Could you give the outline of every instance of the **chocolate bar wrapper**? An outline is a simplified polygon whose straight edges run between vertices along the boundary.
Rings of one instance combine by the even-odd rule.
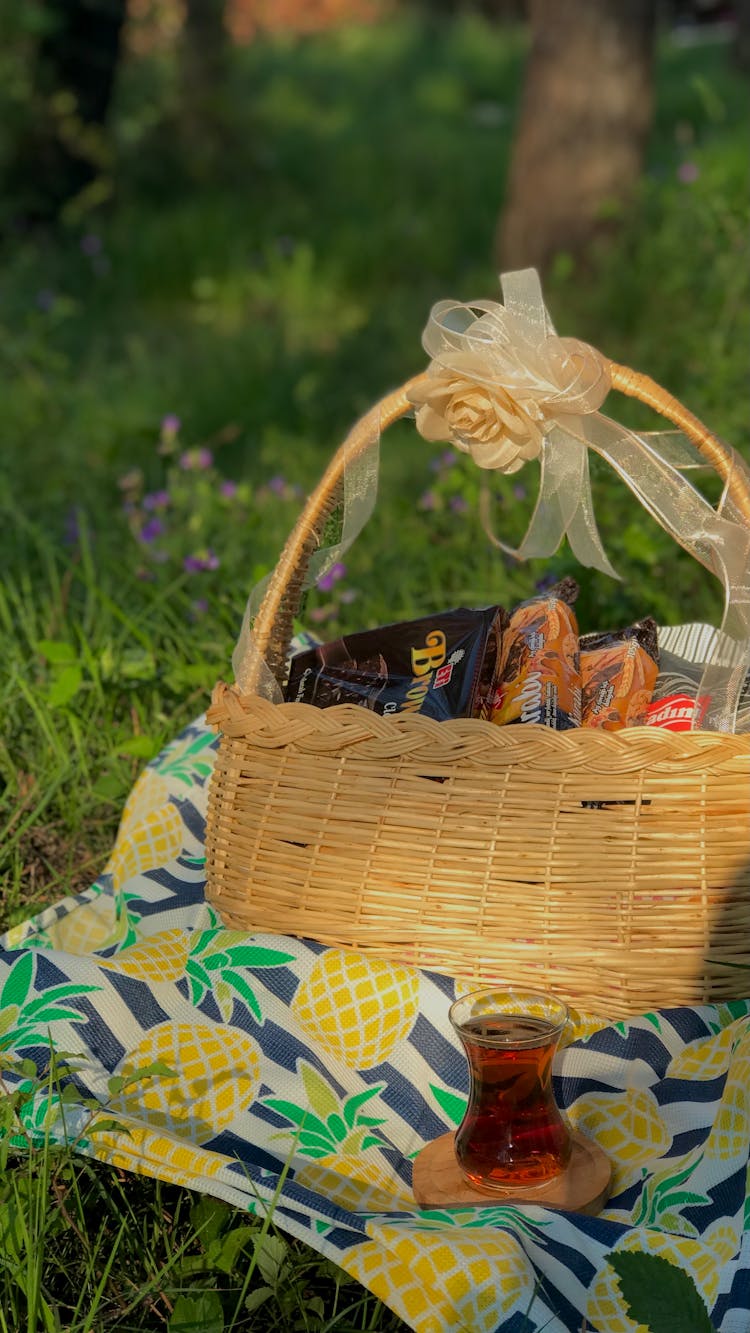
[[[572,605],[578,595],[578,586],[572,578],[566,578],[546,592],[523,602],[511,612],[507,638],[508,648],[500,667],[494,693],[491,721],[495,724],[540,723],[556,730],[572,729],[580,726],[581,688],[577,621]]]
[[[580,640],[580,651],[582,686],[582,725],[607,730],[618,730],[627,726],[644,725],[659,670],[659,654],[656,622],[649,617],[633,625],[617,630],[587,635]]]
[[[477,610],[461,608],[412,621],[398,623],[349,635],[294,656],[284,699],[324,707],[350,702],[384,715],[417,713],[440,721],[460,717],[489,718],[492,690],[507,625],[507,614],[500,606]]]

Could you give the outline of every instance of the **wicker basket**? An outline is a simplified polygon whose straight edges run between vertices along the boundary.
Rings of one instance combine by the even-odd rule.
[[[577,1006],[614,1018],[654,1008],[745,997],[750,986],[750,737],[701,731],[675,733],[639,727],[612,734],[586,729],[557,733],[538,725],[500,728],[474,719],[439,723],[418,715],[379,716],[352,704],[321,710],[302,704],[274,704],[254,693],[252,682],[243,694],[219,682],[207,717],[223,732],[210,790],[207,831],[207,897],[230,927],[296,935],[484,983],[499,978],[553,990]],[[359,422],[336,454],[287,541],[254,624],[255,642],[281,680],[304,569],[317,543],[347,462],[355,457],[379,420],[384,427],[410,410],[409,392],[422,376],[386,398]],[[720,444],[688,411],[646,377],[609,363],[613,386],[656,407],[687,434],[733,489],[734,506],[750,524],[750,493]]]

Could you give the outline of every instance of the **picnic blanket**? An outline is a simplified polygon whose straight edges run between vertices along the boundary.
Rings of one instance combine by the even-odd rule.
[[[107,1118],[128,1127],[85,1135],[79,1149],[115,1165],[216,1195],[256,1215],[276,1196],[274,1224],[337,1262],[391,1307],[416,1332],[580,1333],[582,1326],[605,1333],[643,1333],[630,1318],[607,1254],[622,1250],[656,1253],[690,1273],[720,1333],[750,1331],[750,1210],[747,1203],[750,1148],[750,1002],[668,1010],[613,1024],[575,1013],[573,1039],[557,1056],[556,1093],[572,1124],[599,1141],[614,1163],[614,1194],[600,1217],[502,1205],[419,1210],[411,1192],[412,1159],[425,1144],[460,1122],[469,1086],[466,1060],[448,1021],[449,1004],[468,988],[444,977],[291,938],[226,930],[204,900],[204,823],[207,788],[217,741],[202,719],[189,726],[144,770],[130,795],[107,869],[87,892],[66,900],[0,938],[0,1052],[47,1064],[50,1038],[57,1050],[80,1053],[79,1093],[108,1103]],[[61,1133],[56,1098],[39,1091],[22,1112],[30,1132]],[[159,1059],[176,1073],[127,1084],[127,1076]],[[76,1104],[65,1110],[69,1137],[76,1127]],[[111,1075],[123,1076],[118,1094],[107,1092]],[[25,1082],[21,1068],[8,1081]]]

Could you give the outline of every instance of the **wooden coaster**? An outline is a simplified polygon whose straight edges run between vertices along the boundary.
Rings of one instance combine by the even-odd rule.
[[[413,1191],[417,1204],[422,1208],[445,1206],[476,1205],[529,1204],[595,1215],[603,1208],[610,1194],[612,1170],[610,1161],[598,1144],[578,1132],[572,1131],[572,1157],[564,1172],[541,1186],[481,1191],[468,1184],[459,1169],[454,1150],[455,1133],[449,1132],[429,1143],[415,1158],[413,1166]]]

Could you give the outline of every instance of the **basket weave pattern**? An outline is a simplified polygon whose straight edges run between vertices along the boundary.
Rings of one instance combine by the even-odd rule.
[[[557,733],[537,724],[500,728],[474,719],[439,723],[418,715],[383,717],[350,705],[321,710],[302,704],[279,704],[219,683],[207,718],[223,732],[210,792],[206,844],[209,900],[230,927],[296,935],[410,963],[479,983],[501,979],[550,989],[580,1007],[615,1018],[652,1008],[739,998],[746,994],[750,961],[750,736],[635,728],[616,733],[585,729]],[[346,460],[355,455],[372,424],[369,413],[345,441],[307,505],[281,557],[255,625],[256,640],[278,671],[285,654],[305,561],[318,538]],[[684,428],[721,473],[723,448],[695,418],[646,378],[617,367],[623,391],[646,398]],[[408,385],[380,404],[384,425],[409,410]],[[750,516],[750,499],[739,490],[735,502]]]

